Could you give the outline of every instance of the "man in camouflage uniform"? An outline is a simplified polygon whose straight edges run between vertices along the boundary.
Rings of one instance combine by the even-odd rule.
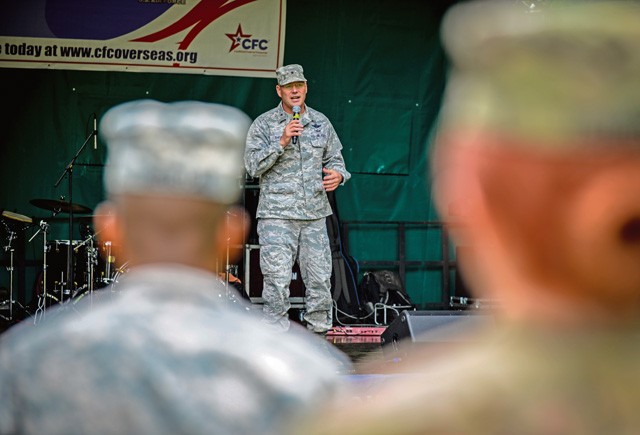
[[[217,267],[225,257],[227,243],[241,243],[247,229],[241,212],[228,209],[239,197],[243,150],[250,118],[240,110],[223,105],[190,101],[167,104],[149,100],[120,104],[106,113],[99,128],[109,148],[109,160],[105,168],[105,184],[109,199],[96,209],[95,224],[99,238],[111,241],[117,258],[126,259],[129,268],[117,285],[117,292],[102,288],[99,297],[84,298],[70,311],[63,306],[47,311],[45,319],[34,326],[30,321],[14,326],[0,338],[0,434],[277,434],[286,420],[331,397],[341,387],[340,373],[349,373],[349,360],[328,342],[298,325],[295,331],[285,335],[266,330],[260,318],[216,276]]]
[[[452,7],[443,20],[443,43],[453,62],[431,164],[435,201],[445,220],[451,219],[451,236],[474,254],[458,258],[462,273],[474,296],[495,301],[495,326],[479,338],[468,331],[446,350],[432,341],[406,359],[402,369],[407,375],[390,378],[359,403],[343,406],[354,392],[321,414],[306,434],[476,434],[640,434],[640,151],[640,4],[635,1],[557,1],[522,8],[525,2],[503,1],[462,2]],[[427,332],[427,336],[446,336],[442,330]]]
[[[253,177],[260,177],[260,196],[256,215],[260,249],[260,265],[263,277],[264,320],[282,330],[287,330],[289,326],[288,312],[290,308],[289,291],[293,265],[297,259],[306,289],[306,303],[304,317],[308,328],[317,333],[326,333],[332,326],[332,300],[330,280],[332,269],[330,246],[326,226],[326,217],[332,213],[326,192],[334,190],[350,178],[341,153],[342,145],[332,125],[326,116],[305,104],[308,87],[301,65],[291,64],[277,69],[276,91],[282,102],[277,107],[257,117],[249,129],[245,152],[246,171]],[[294,120],[294,107],[298,107],[300,118]]]

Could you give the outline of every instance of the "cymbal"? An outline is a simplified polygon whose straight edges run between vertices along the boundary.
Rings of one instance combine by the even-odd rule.
[[[29,202],[36,207],[51,211],[58,212],[68,213],[70,212],[84,214],[93,212],[90,208],[79,204],[56,200],[46,199],[33,199]]]
[[[33,218],[16,213],[14,213],[6,210],[2,212],[2,216],[5,218],[16,221],[26,223],[33,223]]]

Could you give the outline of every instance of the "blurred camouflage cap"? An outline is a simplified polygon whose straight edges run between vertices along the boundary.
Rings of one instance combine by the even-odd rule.
[[[243,158],[246,136],[251,120],[245,113],[234,107],[219,104],[194,101],[167,103],[146,99],[124,103],[110,109],[101,120],[99,131],[108,147],[108,158],[104,173],[106,190],[109,195],[126,193],[141,194],[173,194],[204,197],[219,203],[230,204],[238,200],[241,190],[240,180],[244,173]]]
[[[459,3],[446,12],[442,27],[442,41],[453,66],[445,95],[442,113],[443,126],[454,128],[486,128],[552,143],[578,137],[614,137],[627,138],[640,136],[640,5],[633,1],[559,1],[543,3],[536,9],[522,7],[522,2],[488,0]]]
[[[307,81],[303,74],[303,69],[301,65],[295,64],[289,64],[291,65],[282,66],[276,70],[278,85],[282,86],[290,83],[297,82],[305,82]]]

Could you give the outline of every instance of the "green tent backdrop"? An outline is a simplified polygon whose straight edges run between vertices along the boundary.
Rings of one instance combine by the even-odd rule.
[[[404,259],[417,264],[406,268],[404,275],[406,290],[419,308],[446,303],[443,281],[452,280],[453,272],[420,263],[443,261],[442,228],[422,223],[438,220],[430,192],[428,158],[446,78],[447,62],[439,41],[441,17],[453,1],[397,0],[393,2],[378,0],[323,1],[295,0],[287,3],[285,63],[302,63],[309,84],[308,105],[328,115],[343,143],[347,168],[353,173],[352,179],[335,193],[340,217],[348,226],[348,252],[360,263],[360,275],[372,266],[397,270],[399,231],[398,222],[408,223],[404,237]],[[114,104],[145,97],[169,102],[190,99],[223,103],[241,108],[253,118],[278,104],[274,79],[178,74],[78,71],[0,68],[0,78],[5,114],[0,120],[0,208],[50,223],[48,240],[69,240],[67,214],[53,215],[29,203],[33,198],[69,199],[69,177],[59,180],[66,167],[93,130],[93,113],[99,118]],[[91,138],[73,166],[71,190],[73,202],[93,208],[103,199],[102,168],[108,152],[100,139],[96,150]],[[13,285],[18,301],[30,301],[35,280],[42,265],[44,245],[40,234],[28,241],[36,230],[36,226],[24,230],[23,242],[17,241]],[[1,251],[0,288],[9,286],[9,252]],[[0,229],[3,247],[7,244],[5,232]],[[373,265],[375,261],[389,261],[389,265]]]

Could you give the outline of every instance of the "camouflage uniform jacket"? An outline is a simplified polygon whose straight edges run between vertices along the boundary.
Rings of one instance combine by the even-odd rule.
[[[259,116],[252,124],[248,133],[245,154],[245,164],[247,172],[253,177],[260,177],[260,196],[256,217],[261,218],[293,219],[304,220],[319,219],[331,215],[331,207],[322,184],[322,167],[338,171],[343,177],[342,185],[351,177],[347,170],[341,153],[342,145],[331,123],[325,115],[307,106],[305,111],[301,116],[301,122],[305,128],[296,145],[292,143],[283,148],[279,144],[285,126],[291,121],[292,115],[285,112],[281,105]]]
[[[278,425],[297,412],[304,411],[331,397],[341,384],[340,371],[349,369],[349,361],[325,346],[331,344],[305,331],[284,335],[270,332],[240,299],[232,299],[215,275],[195,269],[167,264],[134,268],[117,284],[119,292],[80,307],[89,297],[79,301],[76,311],[49,309],[45,320],[36,325],[26,321],[14,326],[0,337],[0,434],[239,434],[280,434]]]

